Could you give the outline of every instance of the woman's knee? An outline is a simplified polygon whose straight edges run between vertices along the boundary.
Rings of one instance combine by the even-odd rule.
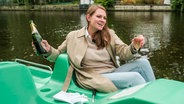
[[[152,70],[151,64],[150,63],[147,59],[143,58],[139,58],[141,59],[136,60],[136,62],[139,68],[140,66],[140,69],[145,70],[150,70],[148,69]]]
[[[129,72],[129,77],[126,78],[128,78],[125,82],[127,83],[123,86],[126,87],[131,87],[142,84],[146,83],[146,82],[142,76],[137,72],[131,72],[130,74]]]
[[[137,59],[136,62],[138,62],[140,64],[146,65],[150,65],[150,62],[145,58],[139,58],[141,59]]]
[[[138,85],[141,84],[146,83],[145,79],[142,77],[140,73],[136,72],[135,72],[133,73],[132,73],[134,77],[134,79],[132,81],[132,86]]]

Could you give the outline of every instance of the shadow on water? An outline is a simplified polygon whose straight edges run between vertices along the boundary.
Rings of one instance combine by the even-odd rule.
[[[116,31],[116,33],[125,43],[130,44],[133,34],[143,34],[146,38],[146,43],[144,47],[146,51],[146,56],[150,61],[151,65],[152,65],[157,78],[161,78],[161,77],[183,81],[184,81],[184,64],[184,56],[183,52],[184,48],[184,14],[180,14],[168,12],[108,12],[108,26]],[[0,13],[0,50],[0,60],[3,61],[18,58],[49,65],[53,67],[53,63],[50,63],[40,56],[36,56],[33,51],[31,45],[31,36],[29,24],[29,20],[33,19],[36,24],[39,31],[44,39],[48,40],[51,45],[56,48],[63,42],[65,37],[70,31],[78,29],[86,25],[85,16],[84,12],[30,12],[20,11],[16,12],[2,11]]]

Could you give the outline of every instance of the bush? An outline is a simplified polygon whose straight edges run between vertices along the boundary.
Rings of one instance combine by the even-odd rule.
[[[184,0],[172,0],[172,6],[173,10],[177,11],[184,12]]]
[[[108,8],[110,8],[114,6],[114,0],[95,0],[95,3],[101,4],[103,6],[107,9]]]

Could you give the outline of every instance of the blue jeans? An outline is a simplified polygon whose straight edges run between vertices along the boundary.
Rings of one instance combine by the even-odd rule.
[[[125,64],[116,69],[114,72],[110,73],[103,73],[102,75],[111,80],[115,85],[118,89],[123,89],[129,87],[134,86],[145,83],[151,81],[155,80],[155,76],[153,72],[152,68],[149,62],[146,58],[141,58],[136,60]]]

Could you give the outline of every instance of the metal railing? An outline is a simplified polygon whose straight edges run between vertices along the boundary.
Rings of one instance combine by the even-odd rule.
[[[50,70],[50,74],[54,73],[53,72],[52,68],[50,66],[37,63],[25,60],[21,59],[16,59],[13,61],[18,62],[24,64],[35,66],[40,68],[44,68],[45,69]]]

